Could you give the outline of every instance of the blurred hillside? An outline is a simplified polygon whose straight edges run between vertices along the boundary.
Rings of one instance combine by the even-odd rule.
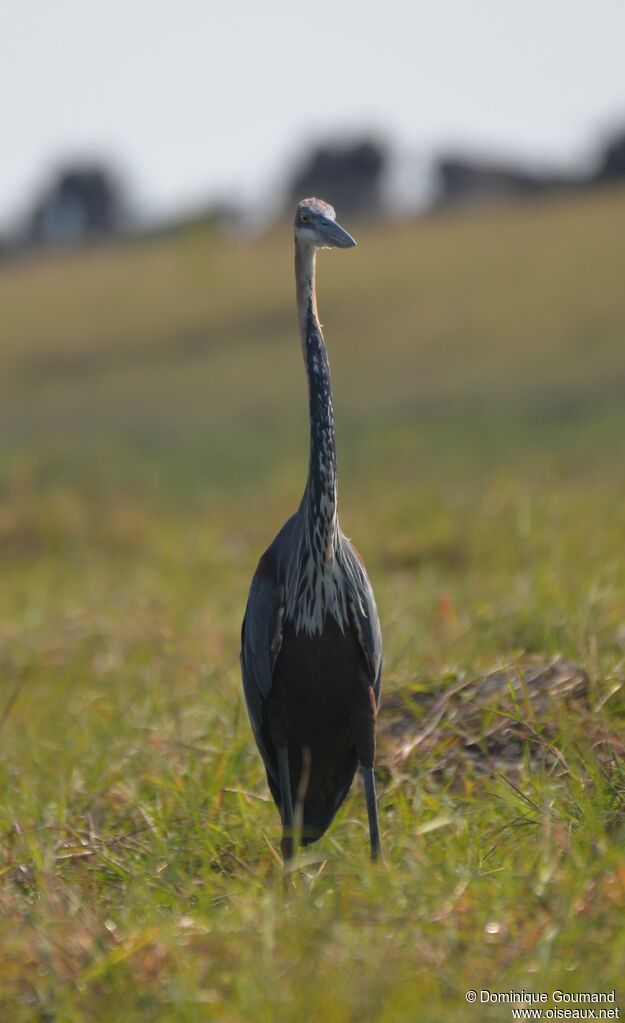
[[[355,252],[320,254],[320,307],[327,334],[335,383],[340,464],[344,477],[365,479],[378,472],[398,485],[416,486],[425,472],[470,475],[475,460],[509,465],[517,456],[577,470],[620,458],[625,431],[622,267],[625,260],[625,194],[617,189],[486,214],[468,214],[360,230]],[[248,242],[229,241],[210,228],[184,230],[163,239],[116,246],[30,265],[6,265],[0,274],[0,300],[3,310],[0,391],[0,453],[3,484],[17,471],[48,482],[64,480],[83,487],[153,488],[167,498],[270,486],[280,480],[293,496],[303,482],[306,451],[306,394],[294,312],[290,229]]]

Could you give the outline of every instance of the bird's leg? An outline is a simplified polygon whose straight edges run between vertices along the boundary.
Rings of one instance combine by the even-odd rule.
[[[362,774],[364,783],[369,826],[371,858],[375,862],[381,855],[381,849],[379,825],[378,819],[377,804],[373,766],[362,767]]]
[[[310,779],[311,767],[311,747],[305,744],[302,748],[302,767],[297,789],[297,795],[294,808],[294,815],[293,836],[296,847],[299,848],[302,844],[303,823],[304,811],[304,804]]]
[[[283,859],[285,865],[292,859],[294,850],[294,812],[289,763],[286,712],[283,704],[276,693],[272,692],[269,698],[267,711],[270,736],[275,747],[277,756],[280,791],[280,807],[283,829],[281,848]]]
[[[286,746],[279,746],[277,751],[282,810],[283,836],[281,843],[282,854],[285,864],[293,857],[293,833],[294,827],[293,806],[289,767],[288,750]]]
[[[377,860],[381,854],[381,847],[374,773],[373,767],[375,754],[375,736],[377,716],[377,703],[373,688],[369,686],[364,694],[354,721],[357,754],[361,768],[364,784],[368,817],[370,838],[371,860]]]

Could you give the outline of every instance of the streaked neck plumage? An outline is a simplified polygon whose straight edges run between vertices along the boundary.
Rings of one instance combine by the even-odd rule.
[[[309,549],[313,559],[320,567],[333,560],[338,532],[337,505],[337,483],[334,417],[329,362],[317,311],[315,285],[315,247],[295,237],[295,268],[298,314],[303,353],[308,379],[310,423],[310,457],[307,482],[301,508],[307,511],[306,529]]]

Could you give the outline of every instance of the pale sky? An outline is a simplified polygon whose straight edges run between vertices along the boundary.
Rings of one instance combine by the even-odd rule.
[[[442,147],[458,147],[567,165],[586,159],[604,132],[625,121],[625,0],[310,0],[305,4],[292,0],[106,0],[0,0],[0,230],[14,220],[55,165],[74,157],[101,156],[117,165],[148,212],[159,215],[215,197],[275,195],[304,145],[328,134],[339,138],[363,128],[377,131],[403,151],[429,157]]]

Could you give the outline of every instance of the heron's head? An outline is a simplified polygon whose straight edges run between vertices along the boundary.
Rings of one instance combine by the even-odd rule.
[[[336,222],[336,216],[333,207],[318,198],[306,198],[299,203],[296,210],[294,224],[296,238],[316,248],[329,248],[334,247],[345,248],[354,247],[356,243],[349,233]]]

